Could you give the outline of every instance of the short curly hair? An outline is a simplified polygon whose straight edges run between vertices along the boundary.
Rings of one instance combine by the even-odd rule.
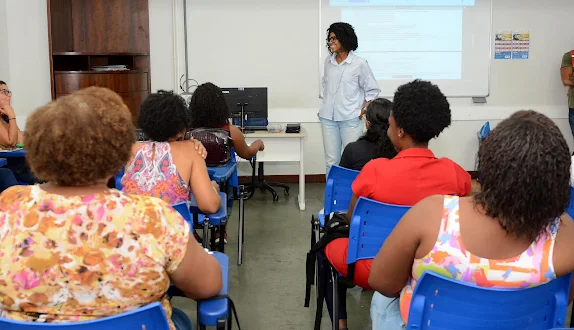
[[[358,49],[358,39],[356,34],[352,25],[342,22],[338,22],[330,25],[330,26],[327,30],[327,47],[330,53],[332,53],[331,49],[329,45],[329,36],[331,32],[334,33],[337,39],[345,51],[354,51]]]
[[[475,206],[481,206],[489,217],[497,218],[501,225],[508,233],[527,238],[533,241],[538,239],[555,220],[563,214],[570,200],[570,173],[571,159],[568,146],[561,132],[554,122],[544,115],[530,110],[516,113],[496,126],[481,144],[478,154],[478,163],[480,167],[482,184],[481,191],[474,198]]]
[[[222,89],[212,83],[208,82],[197,87],[192,96],[189,107],[191,112],[191,127],[196,128],[204,127],[207,128],[220,128],[229,122],[231,115],[230,111],[224,97]]]
[[[38,109],[28,117],[24,137],[27,153],[26,159],[32,171],[39,179],[63,186],[81,186],[90,185],[111,177],[127,162],[131,154],[131,150],[136,138],[131,113],[119,95],[109,89],[97,87],[89,87],[58,99]]]
[[[417,79],[398,88],[394,96],[392,113],[397,125],[417,143],[428,143],[430,140],[439,136],[441,132],[451,124],[451,115],[450,106],[444,94],[440,91],[439,87],[427,81]]]
[[[137,125],[149,139],[159,142],[166,142],[175,137],[180,133],[184,132],[189,125],[191,120],[189,112],[184,99],[180,96],[171,91],[160,90],[148,96],[141,106],[138,118]]]

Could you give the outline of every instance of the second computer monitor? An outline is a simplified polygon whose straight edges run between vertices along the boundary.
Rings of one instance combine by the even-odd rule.
[[[223,93],[233,119],[233,123],[239,126],[241,121],[241,111],[243,106],[243,115],[244,113],[245,128],[252,129],[256,129],[262,127],[266,127],[268,114],[268,97],[267,88],[222,88]]]

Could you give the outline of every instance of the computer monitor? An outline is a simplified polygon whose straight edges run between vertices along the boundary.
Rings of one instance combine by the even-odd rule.
[[[232,123],[238,127],[242,127],[242,109],[243,111],[243,128],[250,130],[255,130],[266,129],[268,122],[268,93],[267,88],[222,88],[225,99],[232,116]]]

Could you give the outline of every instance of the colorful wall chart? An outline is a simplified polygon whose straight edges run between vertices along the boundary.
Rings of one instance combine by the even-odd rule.
[[[530,33],[521,33],[513,32],[513,48],[512,59],[528,59],[529,57],[530,37]]]
[[[512,55],[512,50],[513,36],[511,32],[501,32],[496,34],[495,39],[495,50],[494,59],[511,59]]]
[[[494,59],[529,59],[530,41],[530,36],[529,32],[517,32],[503,31],[495,34],[494,51]]]

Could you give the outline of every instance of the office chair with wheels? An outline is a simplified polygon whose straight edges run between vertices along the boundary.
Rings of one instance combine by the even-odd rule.
[[[256,162],[256,155],[249,161],[252,168],[252,183],[244,188],[247,189],[247,199],[251,199],[255,193],[255,189],[259,189],[263,191],[267,190],[271,193],[273,197],[273,201],[278,201],[279,197],[276,191],[273,187],[279,187],[284,189],[284,194],[289,196],[290,187],[286,184],[275,182],[269,182],[264,179],[264,162]]]

